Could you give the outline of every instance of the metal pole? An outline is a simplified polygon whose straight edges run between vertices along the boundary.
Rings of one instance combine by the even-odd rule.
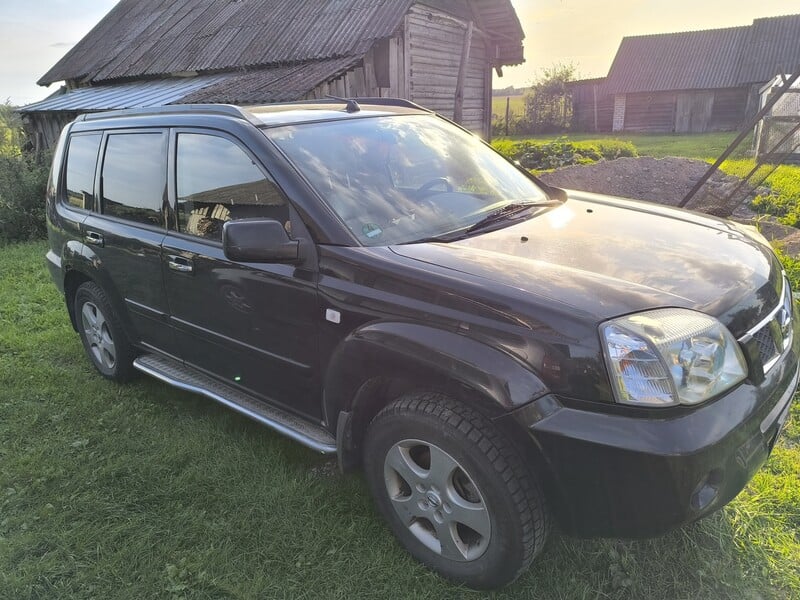
[[[714,164],[695,185],[678,205],[678,207],[683,208],[688,204],[697,193],[708,181],[725,160],[727,160],[733,152],[750,133],[761,120],[771,109],[783,95],[800,77],[800,65],[795,72],[784,84],[777,93],[772,96],[765,105],[747,125]]]
[[[509,131],[510,109],[510,97],[507,97],[506,111],[505,120],[505,136],[508,137],[509,135]]]

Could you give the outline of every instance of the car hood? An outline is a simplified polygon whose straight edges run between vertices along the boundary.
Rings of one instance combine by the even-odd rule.
[[[777,305],[782,283],[780,266],[764,239],[755,231],[725,220],[653,204],[571,191],[565,203],[512,226],[449,243],[414,244],[391,247],[396,254],[461,273],[463,277],[480,279],[487,285],[504,287],[507,294],[535,299],[599,321],[640,310],[666,306],[696,309],[717,317],[740,337]]]

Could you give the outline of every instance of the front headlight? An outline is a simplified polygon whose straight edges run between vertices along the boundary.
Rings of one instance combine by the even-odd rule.
[[[609,372],[617,401],[621,403],[645,406],[670,406],[680,404],[694,405],[720,394],[745,379],[747,372],[746,362],[738,344],[729,331],[716,319],[707,315],[686,309],[660,309],[627,316],[604,323],[600,328]]]

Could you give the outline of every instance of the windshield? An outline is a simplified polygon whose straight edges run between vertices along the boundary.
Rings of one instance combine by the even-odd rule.
[[[460,232],[466,232],[506,206],[522,204],[546,204],[549,200],[533,181],[475,137],[434,116],[421,115],[358,119],[287,126],[266,130],[265,134],[280,148],[363,245],[376,246],[407,243],[434,238],[444,239]]]

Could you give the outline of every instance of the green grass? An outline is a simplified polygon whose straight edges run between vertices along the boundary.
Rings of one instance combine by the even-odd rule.
[[[700,134],[636,134],[626,133],[618,135],[612,134],[583,134],[582,133],[540,136],[522,136],[511,138],[517,140],[528,139],[535,141],[550,141],[563,137],[571,141],[619,140],[633,143],[641,156],[651,156],[657,158],[663,158],[669,156],[674,156],[706,160],[714,160],[722,154],[736,137],[736,133],[727,132]],[[744,141],[732,158],[740,158],[748,155],[750,148],[750,141]]]
[[[756,212],[776,216],[784,224],[795,227],[800,226],[800,165],[780,165],[774,171],[769,167],[761,167],[766,169],[763,174],[770,173],[764,182],[770,193],[756,197],[753,203],[753,207]],[[733,159],[724,162],[721,167],[724,172],[741,177],[746,177],[756,165],[753,159]],[[752,181],[759,182],[760,171]]]
[[[415,563],[395,542],[372,507],[362,476],[330,474],[330,462],[208,401],[145,378],[123,387],[101,379],[91,368],[43,265],[44,243],[0,247],[0,595],[1,599],[284,598],[482,598],[486,595],[454,587]],[[800,410],[797,405],[789,429],[768,464],[729,507],[703,521],[656,540],[633,542],[614,540],[583,541],[554,536],[529,573],[495,598],[590,599],[775,599],[800,598]]]
[[[515,96],[511,96],[493,97],[492,108],[493,114],[503,118],[505,117],[507,104],[507,98],[510,98],[510,111],[511,115],[522,116],[525,114],[526,106],[525,95],[519,95]]]

